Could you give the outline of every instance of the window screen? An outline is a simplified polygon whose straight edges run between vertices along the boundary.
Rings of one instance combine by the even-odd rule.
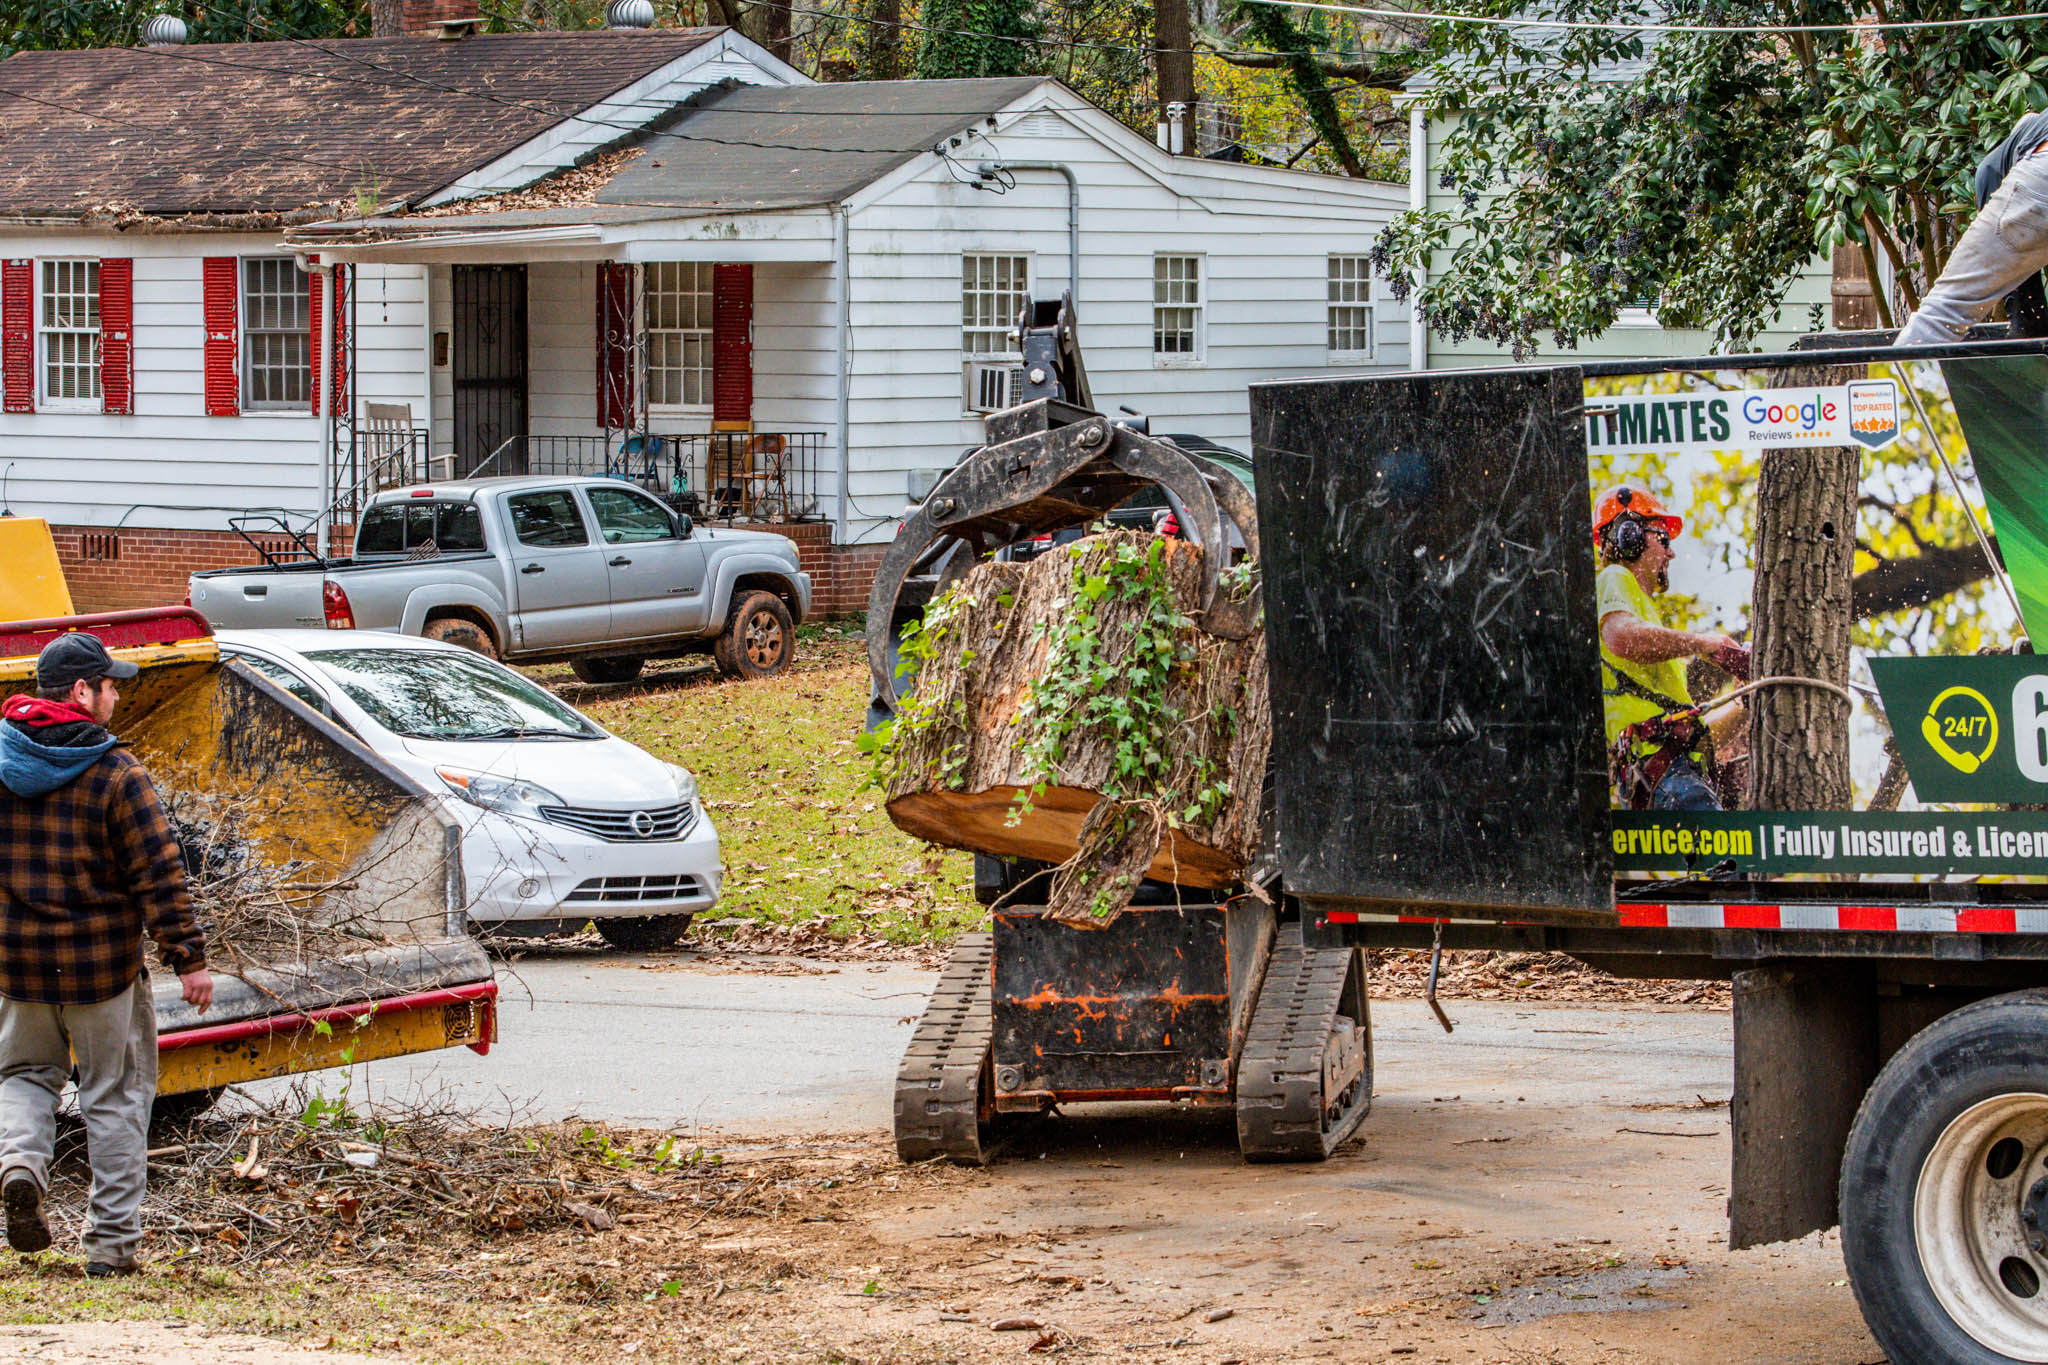
[[[244,261],[243,317],[246,401],[250,407],[304,406],[311,396],[309,277],[289,258],[249,258]]]
[[[962,354],[972,357],[1004,358],[1021,356],[1014,334],[1020,313],[1029,306],[1028,257],[1020,255],[965,254],[962,258]]]
[[[1328,311],[1327,344],[1330,354],[1369,357],[1374,348],[1374,319],[1371,265],[1368,257],[1331,255],[1328,259]]]
[[[1155,293],[1153,350],[1156,356],[1194,358],[1199,355],[1201,342],[1201,258],[1196,256],[1161,255],[1155,257],[1154,285]]]
[[[645,267],[644,303],[648,402],[666,406],[707,406],[711,403],[713,303],[712,265],[686,262],[656,262]]]
[[[41,297],[40,321],[44,398],[53,402],[97,400],[101,397],[100,348],[99,264],[97,260],[46,260],[41,263]]]

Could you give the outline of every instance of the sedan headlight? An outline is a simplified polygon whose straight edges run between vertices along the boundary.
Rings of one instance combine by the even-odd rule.
[[[674,764],[664,764],[675,784],[678,804],[690,804],[698,798],[698,784],[693,774],[686,769]]]
[[[471,804],[487,810],[535,819],[545,819],[539,808],[545,806],[563,806],[567,804],[556,794],[536,784],[518,779],[492,776],[451,767],[441,767],[434,770],[453,792]]]

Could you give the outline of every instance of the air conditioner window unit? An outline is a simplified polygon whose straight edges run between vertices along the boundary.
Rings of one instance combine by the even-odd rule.
[[[979,413],[993,412],[1017,405],[1021,401],[1024,373],[1021,365],[1005,361],[969,361],[964,364],[964,402],[967,410]]]

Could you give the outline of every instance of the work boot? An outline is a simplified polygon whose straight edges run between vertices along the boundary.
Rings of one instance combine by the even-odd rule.
[[[88,1261],[85,1268],[85,1273],[88,1278],[102,1278],[129,1277],[139,1274],[139,1265],[134,1262],[119,1264],[96,1261]]]
[[[22,1170],[9,1173],[0,1187],[0,1207],[4,1207],[7,1240],[10,1247],[21,1253],[35,1253],[46,1249],[53,1243],[50,1229],[41,1207],[42,1191],[35,1179]]]

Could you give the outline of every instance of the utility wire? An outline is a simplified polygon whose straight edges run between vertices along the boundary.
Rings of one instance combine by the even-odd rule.
[[[1246,0],[1251,3],[1287,8],[1427,22],[1490,27],[1601,31],[1628,33],[1720,34],[1865,33],[1877,31],[1962,28],[2048,19],[2048,11],[1949,19],[1801,25],[1775,24],[1739,25],[1683,24],[1628,21],[1570,20],[1470,15],[1446,12],[1385,8],[1320,0]]]

